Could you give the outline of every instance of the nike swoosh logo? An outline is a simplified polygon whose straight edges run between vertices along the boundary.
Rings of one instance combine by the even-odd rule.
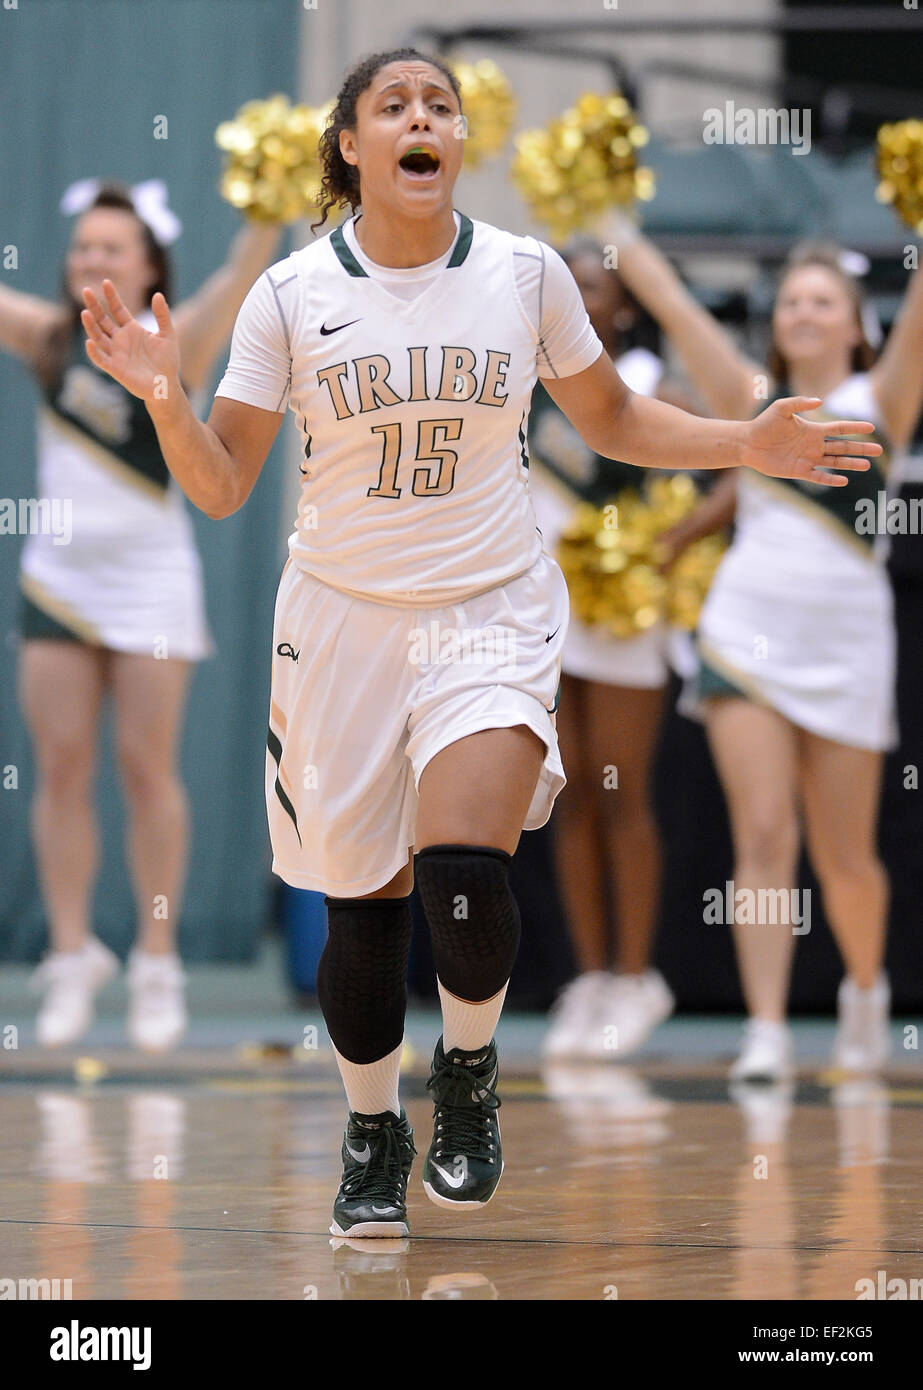
[[[491,1088],[495,1085],[498,1075],[498,1067],[495,1067],[494,1073],[492,1075],[489,1080],[482,1084]],[[473,1091],[472,1094],[472,1100],[478,1103],[484,1098]]]
[[[347,1141],[345,1146],[350,1155],[357,1161],[363,1163],[367,1162],[370,1156],[370,1149],[367,1143],[362,1151],[357,1151],[352,1148]]]
[[[557,632],[560,628],[560,623],[553,632],[545,638],[546,643],[551,641]]]
[[[452,1188],[457,1190],[462,1186],[465,1180],[465,1175],[457,1176],[451,1174],[435,1163],[432,1166],[448,1184]]]
[[[371,1209],[375,1214],[384,1215],[389,1215],[394,1213],[398,1209],[393,1205],[382,1207],[372,1205]]]
[[[321,326],[320,331],[322,335],[327,336],[360,321],[360,318],[332,328],[327,328],[325,324]]]

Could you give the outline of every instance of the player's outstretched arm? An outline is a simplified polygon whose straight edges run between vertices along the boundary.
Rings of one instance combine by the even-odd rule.
[[[766,475],[843,486],[849,481],[845,474],[826,471],[832,468],[862,472],[869,468],[868,458],[881,454],[881,446],[870,441],[849,440],[842,436],[873,433],[874,425],[863,421],[808,422],[796,412],[816,410],[822,403],[818,398],[798,397],[778,400],[753,420],[743,421],[711,420],[693,416],[666,403],[630,392],[604,351],[590,367],[570,377],[543,381],[543,385],[594,452],[638,465],[672,470],[748,466]]]
[[[230,515],[246,502],[285,415],[218,397],[207,425],[196,418],[180,381],[180,359],[175,330],[165,298],[156,294],[151,303],[159,331],[150,334],[131,316],[110,280],[103,280],[105,306],[89,288],[82,291],[87,308],[80,317],[88,336],[86,348],[90,360],[144,402],[154,423],[165,462],[189,500],[214,520]]]

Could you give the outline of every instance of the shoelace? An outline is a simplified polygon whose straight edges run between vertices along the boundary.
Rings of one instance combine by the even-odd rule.
[[[391,1126],[383,1126],[378,1134],[362,1131],[371,1151],[369,1159],[350,1174],[343,1187],[351,1195],[361,1192],[367,1196],[394,1199],[396,1186],[398,1195],[402,1195],[404,1182],[403,1163],[406,1157],[416,1153],[412,1138]]]
[[[490,1115],[483,1114],[485,1108],[492,1113],[500,1107],[501,1101],[495,1090],[477,1077],[471,1067],[447,1062],[426,1083],[428,1090],[438,1089],[435,1117],[437,1129],[437,1156],[462,1154],[479,1159],[489,1159],[494,1156],[489,1146],[493,1143],[489,1124]],[[479,1096],[477,1105],[471,1098],[474,1092]]]

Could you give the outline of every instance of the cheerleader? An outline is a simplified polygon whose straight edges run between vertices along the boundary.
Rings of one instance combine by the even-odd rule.
[[[633,638],[619,639],[584,622],[572,611],[562,655],[562,681],[556,729],[570,784],[558,800],[553,828],[556,869],[579,973],[558,998],[543,1048],[546,1058],[620,1059],[639,1048],[650,1032],[672,1012],[674,999],[662,975],[651,967],[652,938],[657,916],[661,865],[660,837],[651,802],[650,776],[662,715],[668,671],[668,630],[662,622]],[[530,489],[545,547],[551,555],[580,500],[601,507],[627,487],[643,492],[645,475],[638,467],[595,455],[538,382],[530,409]],[[664,382],[663,361],[646,347],[628,343],[638,335],[640,310],[614,270],[605,268],[604,247],[590,238],[576,238],[561,254],[578,286],[592,326],[628,388],[637,393],[685,404]],[[604,768],[618,768],[618,790],[605,789]],[[618,924],[610,942],[609,918]]]
[[[82,287],[114,283],[140,323],[152,329],[151,297],[173,293],[168,246],[181,232],[160,180],[126,187],[84,179],[66,191],[60,209],[75,216],[58,303],[0,287],[0,345],[25,363],[37,378],[43,396],[37,424],[38,495],[71,508],[67,536],[38,529],[27,537],[21,555],[20,703],[30,735],[37,774],[31,821],[38,876],[52,945],[33,980],[44,996],[37,1020],[37,1041],[48,1048],[74,1043],[92,1024],[94,993],[118,971],[117,957],[92,932],[91,911],[98,836],[93,794],[99,721],[106,693],[112,696],[117,754],[128,809],[127,846],[137,910],[137,937],[128,962],[128,1034],[136,1047],[158,1052],[173,1047],[185,1030],[184,979],[175,941],[188,843],[188,803],[175,765],[190,666],[210,653],[199,559],[181,490],[167,470],[150,417],[138,399],[86,359],[80,322]],[[245,295],[278,246],[278,227],[247,227],[238,233],[225,264],[176,310],[176,330],[183,347],[183,378],[189,391],[203,389]]]
[[[332,1234],[398,1237],[407,1233],[406,1188],[415,1148],[398,1092],[411,926],[410,893],[416,878],[432,938],[443,1021],[428,1084],[434,1103],[433,1138],[422,1169],[425,1192],[439,1206],[468,1212],[490,1200],[502,1175],[496,1031],[522,927],[507,875],[521,832],[545,824],[564,781],[553,715],[569,607],[563,574],[543,548],[528,490],[527,413],[537,376],[596,453],[663,468],[735,464],[842,485],[824,466],[865,469],[864,445],[834,438],[857,429],[846,421],[822,427],[796,417],[809,400],[782,401],[756,422],[705,421],[628,391],[592,329],[572,276],[550,246],[464,216],[451,202],[463,155],[458,79],[441,60],[401,48],[365,58],[346,74],[321,142],[324,206],[352,209],[344,224],[270,268],[249,292],[235,326],[230,359],[207,424],[196,419],[180,382],[181,352],[166,298],[155,295],[156,334],[139,324],[110,282],[84,290],[89,358],[146,403],[172,474],[192,501],[217,520],[245,504],[289,405],[296,414],[303,444],[302,498],[276,605],[265,783],[275,871],[289,883],[326,893],[329,932],[318,970],[318,996],[349,1104]]]
[[[809,904],[797,898],[794,885],[802,839],[809,853],[846,972],[837,999],[838,1019],[832,1061],[841,1070],[867,1072],[882,1068],[888,1057],[889,984],[883,970],[889,883],[875,847],[883,754],[895,746],[895,636],[891,592],[874,517],[885,488],[884,461],[907,446],[923,401],[923,276],[914,271],[897,321],[878,360],[866,336],[860,290],[846,254],[822,243],[795,248],[782,270],[772,316],[772,342],[767,368],[747,359],[706,311],[694,301],[664,257],[623,217],[614,228],[623,279],[672,340],[701,396],[716,413],[748,419],[779,395],[794,391],[821,399],[816,420],[855,414],[873,422],[885,452],[837,493],[802,482],[768,480],[747,468],[720,486],[709,503],[710,517],[691,520],[687,541],[724,519],[736,504],[736,536],[714,579],[700,618],[698,694],[704,706],[708,737],[728,805],[735,851],[733,932],[748,1020],[733,1079],[786,1079],[792,1073],[794,1048],[785,1013],[795,938],[810,928]],[[749,908],[762,891],[767,910],[762,917]],[[789,902],[786,916],[777,913],[780,889]]]

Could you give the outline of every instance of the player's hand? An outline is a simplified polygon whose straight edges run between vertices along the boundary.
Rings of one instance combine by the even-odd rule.
[[[778,400],[747,424],[741,463],[767,476],[795,479],[836,487],[847,485],[849,479],[841,473],[825,471],[832,468],[864,472],[870,468],[869,458],[882,454],[882,447],[877,443],[840,437],[873,433],[875,426],[867,421],[834,421],[810,422],[799,417],[795,412],[816,410],[822,403],[819,398],[796,397]]]
[[[81,312],[81,321],[87,334],[86,351],[94,365],[105,371],[129,391],[146,402],[165,399],[175,388],[179,389],[179,349],[175,331],[164,296],[159,292],[153,296],[151,307],[157,321],[158,333],[152,333],[143,328],[126,309],[111,280],[103,279],[103,290],[107,303],[102,303],[91,289],[85,287],[82,292],[87,308]]]

